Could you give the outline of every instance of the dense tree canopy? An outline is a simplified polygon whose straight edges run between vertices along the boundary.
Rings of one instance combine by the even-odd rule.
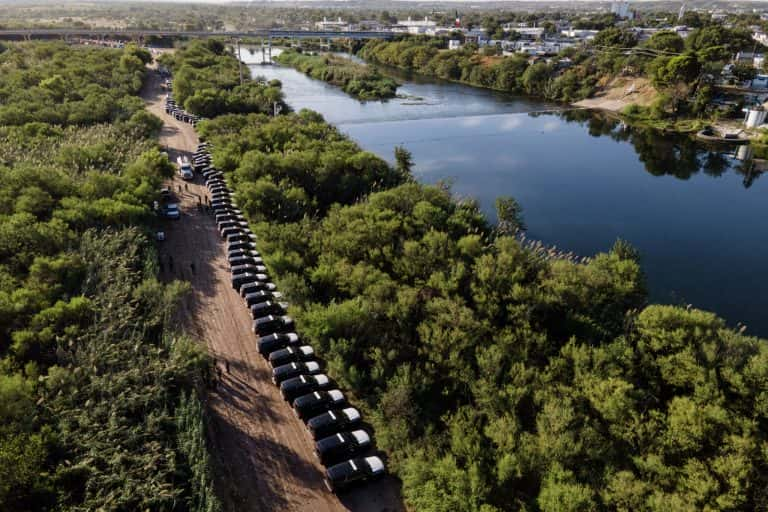
[[[167,329],[171,313],[186,287],[179,284],[163,285],[158,281],[156,252],[146,233],[155,221],[152,202],[159,198],[159,186],[174,170],[154,139],[162,122],[144,110],[142,101],[134,95],[140,88],[148,55],[137,50],[75,49],[62,44],[26,43],[12,46],[0,58],[5,74],[0,75],[0,88],[12,104],[0,107],[0,279],[0,510],[26,511],[145,510],[216,510],[217,503],[211,494],[200,405],[196,394],[207,362],[197,345]],[[13,109],[22,114],[11,119],[6,116]],[[104,111],[94,108],[104,102]]]
[[[141,102],[135,97],[142,85],[146,64],[152,57],[145,51],[129,45],[125,50],[75,48],[59,43],[16,44],[0,55],[0,125],[21,125],[29,122],[38,121],[53,124],[75,124],[79,125],[127,119],[142,108]]]
[[[645,284],[637,252],[622,240],[608,253],[579,262],[514,233],[523,225],[518,204],[508,198],[498,202],[506,223],[498,229],[489,225],[473,201],[457,201],[445,187],[418,185],[402,172],[363,152],[310,111],[272,120],[264,116],[224,116],[202,124],[202,133],[214,143],[216,164],[226,171],[259,239],[265,259],[289,295],[301,334],[314,344],[334,378],[363,404],[375,427],[378,446],[389,454],[390,467],[402,478],[408,505],[418,511],[571,510],[669,510],[670,504],[686,510],[764,509],[768,459],[765,454],[768,412],[764,405],[766,343],[730,330],[716,315],[698,310],[647,304]],[[336,194],[326,193],[328,183],[334,183]]]
[[[309,55],[295,51],[285,50],[276,59],[279,63],[293,67],[314,78],[340,86],[344,91],[357,98],[365,100],[392,98],[396,95],[397,84],[395,80],[384,76],[374,69],[362,64],[356,63],[348,59],[330,54],[322,55]]]
[[[190,112],[206,117],[213,117],[226,113],[272,113],[276,103],[283,111],[287,110],[280,87],[271,85],[260,79],[251,80],[246,65],[240,70],[237,57],[227,50],[223,43],[215,39],[191,41],[178,51],[162,55],[158,61],[173,72],[173,92],[177,103]],[[242,70],[244,82],[240,84],[240,74]]]

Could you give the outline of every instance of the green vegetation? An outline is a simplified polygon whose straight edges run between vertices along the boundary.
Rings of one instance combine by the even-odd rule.
[[[154,141],[160,121],[143,110],[141,99],[131,95],[139,90],[145,67],[135,50],[73,49],[62,44],[13,44],[0,57],[0,91],[13,91],[21,83],[29,90],[12,93],[22,117],[0,126],[0,340],[0,509],[17,511],[154,510],[213,511],[219,506],[212,493],[205,444],[199,428],[203,418],[197,396],[207,370],[207,358],[195,342],[175,335],[169,327],[174,308],[188,288],[180,283],[165,285],[157,281],[158,261],[148,229],[156,218],[151,206],[162,182],[174,170]],[[61,94],[36,98],[53,82],[64,84]],[[68,113],[62,119],[39,115],[45,111]],[[105,109],[80,107],[105,103]],[[111,102],[124,104],[116,111]]]
[[[589,97],[615,77],[647,77],[659,92],[658,100],[651,108],[633,107],[629,117],[661,121],[670,126],[680,118],[708,118],[714,115],[711,105],[713,90],[709,77],[718,75],[733,54],[740,50],[752,50],[755,44],[747,30],[739,28],[726,28],[720,25],[708,25],[693,31],[685,41],[675,33],[661,31],[640,45],[631,31],[611,26],[600,31],[590,44],[583,48],[568,48],[549,62],[518,55],[508,56],[482,56],[472,44],[458,50],[447,50],[447,40],[438,38],[406,38],[399,41],[369,41],[358,52],[365,59],[444,79],[512,93],[532,95],[555,101],[573,102]]]
[[[314,78],[339,86],[347,93],[362,100],[371,100],[391,98],[395,96],[398,84],[395,80],[384,76],[371,67],[354,62],[350,59],[330,54],[320,55],[310,55],[291,50],[287,50],[278,55],[275,60],[280,63],[294,68]]]
[[[188,111],[206,117],[213,117],[225,113],[272,113],[276,104],[287,110],[280,87],[268,84],[263,80],[247,80],[248,67],[242,66],[245,81],[240,85],[239,63],[236,57],[228,51],[222,42],[214,39],[192,41],[179,51],[162,55],[158,60],[173,72],[173,91],[176,101]]]
[[[500,227],[490,227],[473,201],[457,201],[446,187],[418,185],[407,174],[413,159],[399,147],[394,168],[360,149],[314,113],[304,111],[275,119],[263,115],[225,116],[200,124],[203,136],[213,142],[215,163],[225,171],[261,242],[259,248],[289,297],[301,333],[327,361],[329,373],[362,405],[375,428],[378,445],[389,454],[390,467],[402,478],[408,505],[418,511],[571,510],[758,510],[768,506],[764,491],[768,473],[768,406],[765,402],[767,342],[732,331],[713,314],[693,309],[647,304],[644,280],[636,251],[620,240],[609,253],[579,263],[521,237],[522,218],[519,206],[511,198],[498,201]]]
[[[146,63],[152,59],[149,53],[131,46],[123,50],[93,50],[75,49],[61,45],[16,45],[4,53],[0,50],[2,69],[0,80],[0,125],[20,125],[32,122],[81,125],[129,119],[143,109],[142,102],[136,97],[142,84]]]

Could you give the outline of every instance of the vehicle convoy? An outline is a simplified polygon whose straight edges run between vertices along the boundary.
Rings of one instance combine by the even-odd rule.
[[[284,381],[304,374],[309,375],[319,373],[320,369],[320,365],[315,361],[310,361],[306,362],[293,362],[273,368],[272,375],[272,381],[277,385],[281,384]]]
[[[336,389],[325,391],[318,391],[300,396],[294,399],[292,404],[295,414],[304,421],[330,409],[342,407],[346,402],[344,395],[340,390]]]
[[[276,350],[270,353],[268,358],[271,366],[274,368],[291,362],[300,361],[305,361],[313,359],[315,354],[313,348],[308,345],[303,345],[299,347],[287,347],[283,349]]]
[[[341,431],[356,427],[361,424],[362,420],[360,412],[356,409],[352,407],[342,409],[330,410],[317,416],[310,418],[307,422],[307,427],[310,433],[315,440],[328,436]]]
[[[276,333],[265,336],[261,336],[257,342],[257,345],[259,353],[266,357],[270,353],[276,350],[284,348],[290,345],[298,345],[299,341],[299,336],[295,333]]]
[[[280,392],[284,399],[289,402],[300,396],[329,387],[331,383],[329,378],[324,374],[319,374],[315,375],[303,375],[285,380],[280,385]]]
[[[377,456],[351,459],[336,465],[329,467],[326,471],[325,483],[329,490],[335,493],[343,490],[356,483],[370,480],[381,477],[385,474],[385,467],[383,461]]]
[[[223,173],[214,166],[208,143],[200,143],[190,159],[183,157],[177,158],[179,176],[186,180],[193,180],[196,172],[203,176],[208,192],[207,201],[214,213],[217,230],[227,243],[227,256],[233,288],[243,297],[253,319],[252,329],[257,336],[257,351],[270,362],[273,383],[278,386],[281,396],[290,404],[296,416],[304,422],[314,442],[315,455],[326,468],[325,484],[333,493],[359,482],[364,482],[384,474],[384,465],[379,457],[365,457],[373,446],[371,434],[362,428],[361,414],[357,409],[348,406],[344,395],[322,371],[322,363],[315,359],[315,351],[310,345],[302,344],[296,332],[293,319],[286,315],[288,304],[279,301],[282,297],[270,279],[264,262],[256,248],[257,239],[234,199],[234,194],[227,186]],[[155,210],[170,218],[180,218],[179,204],[170,203],[172,195],[171,189],[165,189],[160,193],[164,208],[155,202]],[[170,114],[180,120],[196,123],[195,117],[172,104],[168,109]]]
[[[318,440],[315,445],[315,454],[323,465],[334,464],[360,454],[371,447],[371,440],[369,435],[365,430],[360,429],[350,432],[340,432]]]

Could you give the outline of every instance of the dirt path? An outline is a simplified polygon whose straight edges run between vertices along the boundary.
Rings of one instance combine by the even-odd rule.
[[[323,469],[314,456],[313,445],[302,422],[296,418],[271,381],[269,364],[257,353],[255,336],[251,331],[250,315],[239,295],[231,288],[225,248],[211,215],[198,211],[198,201],[205,201],[207,190],[199,179],[189,184],[175,177],[171,184],[183,211],[181,221],[167,221],[166,238],[161,255],[165,279],[184,279],[191,283],[193,293],[180,312],[180,322],[190,334],[205,342],[222,371],[222,383],[208,396],[212,449],[218,470],[218,489],[228,511],[300,511],[323,512],[330,511],[392,512],[403,510],[396,481],[390,478],[355,490],[338,498],[325,489],[322,479]],[[192,126],[177,121],[164,113],[164,97],[159,78],[153,76],[143,96],[150,110],[165,122],[160,138],[173,162],[178,155],[190,155],[198,141]],[[169,254],[172,258],[172,270],[169,263]]]

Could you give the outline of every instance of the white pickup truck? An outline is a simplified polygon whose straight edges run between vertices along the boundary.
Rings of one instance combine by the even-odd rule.
[[[187,158],[178,157],[177,162],[179,170],[178,172],[182,179],[186,180],[190,180],[194,179],[194,175],[191,164]]]

